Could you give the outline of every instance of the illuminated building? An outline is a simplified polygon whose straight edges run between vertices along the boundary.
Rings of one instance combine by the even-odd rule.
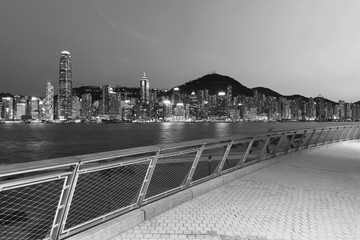
[[[110,119],[115,120],[121,120],[122,116],[122,109],[121,94],[120,92],[116,92],[110,91],[109,100],[109,110],[108,114],[110,115]]]
[[[14,116],[13,113],[13,98],[11,97],[2,97],[3,109],[2,114],[2,118],[4,118],[6,120],[12,120]]]
[[[59,82],[58,105],[58,118],[62,120],[65,120],[70,118],[72,114],[72,70],[71,57],[69,52],[67,51],[62,51],[61,54],[60,58],[59,75]]]
[[[54,88],[50,82],[47,82],[46,91],[46,96],[44,99],[44,119],[46,120],[50,120],[50,121],[54,120]]]
[[[189,97],[189,118],[193,119],[191,120],[195,120],[197,119],[198,111],[198,102],[197,97],[195,93],[196,92],[192,92],[190,96]]]
[[[30,105],[31,113],[30,111],[31,117],[31,118],[35,120],[39,119],[40,115],[39,114],[39,98],[37,97],[32,97],[31,100]]]
[[[216,106],[216,111],[215,115],[218,117],[228,117],[228,97],[225,92],[219,92],[217,97]]]
[[[109,85],[104,85],[102,88],[102,94],[101,109],[100,113],[103,115],[105,115],[109,113],[109,106],[110,96],[110,92],[112,92],[112,87],[111,89]]]
[[[174,112],[173,117],[172,117],[174,121],[185,121],[185,111],[184,104],[182,103],[177,103],[175,109],[174,107]]]
[[[140,102],[143,104],[149,104],[150,100],[150,96],[149,81],[146,77],[145,73],[144,71],[144,76],[141,78],[140,83]]]
[[[76,94],[73,94],[72,97],[72,113],[71,118],[74,119],[79,119],[80,117],[81,106],[81,102],[79,98]]]
[[[92,116],[92,95],[89,93],[85,93],[81,95],[81,118],[83,119],[87,119],[89,120]]]
[[[22,116],[26,115],[26,103],[21,102],[16,104],[17,107],[16,116],[15,118],[18,120],[19,120],[23,117]]]

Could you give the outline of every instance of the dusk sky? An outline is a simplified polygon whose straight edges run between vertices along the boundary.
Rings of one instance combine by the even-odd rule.
[[[307,1],[275,0],[124,0],[60,0],[1,0],[0,5],[0,65],[1,77],[0,92],[9,92],[15,94],[44,96],[46,83],[49,78],[57,90],[59,61],[61,50],[67,50],[71,53],[73,68],[73,87],[84,85],[104,85],[138,87],[140,79],[145,71],[150,83],[150,88],[171,88],[213,72],[232,77],[244,85],[251,88],[261,86],[270,88],[284,95],[300,94],[309,97],[315,97],[320,94],[333,101],[343,100],[353,102],[360,100],[360,1],[342,0]]]

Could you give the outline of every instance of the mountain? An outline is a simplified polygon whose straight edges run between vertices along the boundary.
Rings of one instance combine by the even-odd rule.
[[[262,87],[256,87],[254,88],[253,89],[253,90],[257,90],[258,92],[263,94],[267,97],[269,96],[278,97],[282,97],[284,96],[268,88]]]
[[[81,95],[86,93],[90,93],[92,96],[92,101],[100,100],[102,97],[102,89],[100,87],[96,86],[82,86],[80,87],[76,87],[72,89],[72,92],[77,94],[78,97],[81,98]]]
[[[13,98],[14,96],[14,95],[10,93],[4,92],[5,93],[0,93],[0,98],[7,97]]]
[[[232,95],[235,96],[240,95],[253,96],[253,89],[248,88],[241,84],[236,80],[228,76],[220,75],[221,74],[211,73],[213,74],[208,74],[198,79],[190,81],[182,85],[178,86],[180,92],[185,92],[190,95],[192,91],[203,90],[208,89],[210,95],[214,95],[221,91],[227,92],[226,91],[229,84],[232,88]],[[172,88],[169,92],[171,93],[173,90]]]
[[[308,98],[298,94],[296,94],[294,95],[282,96],[284,97],[288,100],[293,100],[301,98],[303,100],[307,101],[310,99]]]

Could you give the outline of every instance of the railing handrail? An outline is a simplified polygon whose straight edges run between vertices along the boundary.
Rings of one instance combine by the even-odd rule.
[[[359,125],[340,125],[342,126],[337,126],[318,128],[308,128],[289,130],[281,131],[283,130],[278,130],[266,133],[250,135],[237,135],[226,137],[210,138],[173,143],[169,143],[124,149],[87,154],[72,156],[49,159],[19,163],[2,164],[0,170],[0,177],[8,175],[19,174],[27,172],[38,171],[57,168],[65,167],[77,164],[83,164],[104,159],[104,160],[108,159],[125,157],[149,153],[155,153],[160,150],[162,151],[186,147],[193,147],[202,145],[235,140],[237,141],[246,140],[253,138],[259,139],[268,136],[277,136],[281,134],[290,134],[296,131],[314,130],[316,131],[333,129],[334,128],[344,128],[353,127]],[[124,159],[124,163],[132,160]]]

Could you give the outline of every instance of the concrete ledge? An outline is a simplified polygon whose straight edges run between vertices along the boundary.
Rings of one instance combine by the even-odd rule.
[[[268,159],[258,163],[251,165],[245,167],[240,169],[226,174],[219,177],[219,178],[223,179],[223,184],[226,184],[237,179],[252,173],[261,169],[269,165],[277,163],[279,161],[275,158],[271,159]]]
[[[194,186],[189,189],[193,192],[192,193],[193,198],[197,197],[208,192],[217,188],[223,185],[223,179],[220,177],[216,177],[218,178],[215,178],[195,186]]]
[[[145,215],[145,220],[146,220],[166,211],[171,209],[183,203],[192,199],[192,191],[188,189],[183,191],[182,191],[169,196],[149,204],[142,207],[140,208],[144,211]]]
[[[121,216],[96,226],[85,231],[65,239],[70,240],[100,240],[109,239],[143,222],[145,218],[144,211],[137,209]]]

